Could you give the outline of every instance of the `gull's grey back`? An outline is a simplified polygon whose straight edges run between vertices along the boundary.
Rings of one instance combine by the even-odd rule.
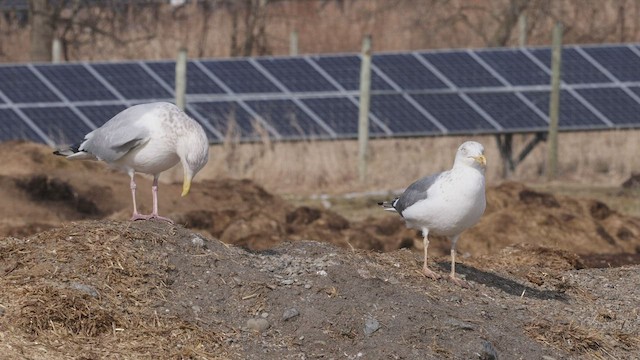
[[[133,106],[124,110],[116,115],[108,121],[101,127],[91,132],[85,137],[86,141],[81,145],[81,149],[90,153],[102,160],[109,162],[116,161],[136,146],[144,142],[149,135],[147,128],[141,125],[135,123],[146,114],[155,110],[160,110],[167,105],[164,103],[152,103]]]
[[[398,213],[402,215],[402,213],[405,209],[419,201],[427,198],[427,191],[434,183],[443,173],[438,173],[420,179],[411,184],[395,202],[394,200],[393,206],[397,211]]]

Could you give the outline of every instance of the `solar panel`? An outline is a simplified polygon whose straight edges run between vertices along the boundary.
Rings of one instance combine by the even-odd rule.
[[[550,82],[550,75],[541,68],[518,49],[508,49],[503,50],[477,51],[478,56],[488,64],[506,80],[512,85],[548,85]]]
[[[35,65],[36,69],[42,73],[57,89],[61,91],[68,100],[73,101],[96,100],[109,100],[116,99],[115,95],[105,87],[81,64],[62,64],[58,65]]]
[[[615,125],[640,125],[640,104],[622,90],[618,88],[588,88],[576,90],[582,96]]]
[[[568,84],[610,83],[610,80],[576,50],[571,48],[566,48],[562,50],[561,68],[562,80]],[[547,68],[551,68],[551,49],[535,49],[530,52],[543,63]]]
[[[316,63],[334,79],[346,90],[359,90],[360,82],[360,68],[361,62],[360,57],[351,55],[352,56],[317,56],[312,58]],[[393,88],[383,79],[375,73],[372,73],[371,82],[371,90],[392,90]]]
[[[206,120],[222,134],[233,137],[237,136],[248,139],[255,138],[259,138],[260,134],[250,114],[245,110],[235,101],[221,101],[217,102],[195,102],[191,104]]]
[[[496,130],[496,128],[488,122],[475,110],[457,94],[412,94],[411,96],[424,108],[437,118],[441,124],[445,126],[450,133],[479,133]]]
[[[534,132],[546,132],[550,85],[549,73],[551,53],[549,48],[519,48],[382,53],[373,54],[370,114],[370,132],[372,136],[419,136],[423,135]],[[267,134],[277,139],[340,138],[356,138],[357,132],[359,83],[361,58],[358,54],[340,54],[188,61],[187,66],[187,113],[202,123],[211,141],[220,141],[227,133],[249,142]],[[146,62],[0,65],[0,141],[14,131],[17,138],[32,138],[42,141],[72,142],[80,140],[93,124],[99,126],[128,106],[151,101],[172,101],[175,78],[175,61],[150,61]],[[597,129],[640,126],[640,44],[599,46],[568,46],[563,51],[562,86],[560,105],[560,128],[564,130]]]
[[[395,135],[404,136],[411,134],[437,134],[442,132],[436,126],[413,106],[402,95],[393,94],[389,95],[371,95],[371,112],[377,116],[383,124],[385,124]]]
[[[13,103],[57,102],[61,101],[43,82],[38,79],[28,67],[22,66],[0,66],[0,89]]]
[[[343,97],[329,97],[327,98],[312,98],[302,99],[303,103],[309,107],[315,113],[341,137],[349,137],[358,132],[359,111],[358,107],[347,98]],[[383,135],[384,131],[377,126],[374,122],[369,121],[369,131],[371,135]]]
[[[539,130],[548,128],[548,123],[539,116],[513,93],[501,92],[488,92],[484,93],[469,93],[468,96],[475,102],[507,131],[526,131]]]
[[[502,86],[501,82],[496,78],[480,64],[473,59],[468,53],[457,51],[455,52],[420,53],[420,55],[432,64],[444,75],[454,83],[457,87],[497,87]]]
[[[603,128],[607,127],[605,123],[599,119],[596,115],[577,99],[567,90],[561,90],[560,95],[559,120],[559,126],[561,129],[588,128],[591,126],[594,128]],[[545,113],[549,112],[550,91],[529,91],[522,94],[527,98],[538,108]]]
[[[91,129],[74,114],[73,111],[66,107],[29,107],[22,110],[45,134],[59,143],[64,143],[69,144],[81,141],[84,137]]]
[[[169,93],[150,75],[138,64],[134,63],[101,63],[90,65],[123,96],[128,99],[170,99],[174,96]]]
[[[640,81],[640,58],[632,50],[627,47],[614,46],[607,46],[603,47],[590,47],[584,48],[585,52],[595,59],[599,63],[603,66],[619,80],[622,81]]]
[[[85,105],[77,107],[92,123],[99,127],[109,120],[117,114],[127,108],[123,105]]]
[[[186,94],[221,94],[225,92],[193,62],[187,62],[187,81]],[[176,62],[151,62],[147,64],[151,69],[171,87],[175,89],[175,72]]]
[[[291,92],[317,92],[336,91],[337,89],[320,73],[313,68],[305,59],[297,58],[286,58],[282,59],[267,58],[261,59],[257,62],[272,74]]]
[[[314,138],[329,137],[325,130],[298,107],[293,101],[285,99],[286,100],[261,100],[247,101],[247,104],[257,113],[284,138]]]
[[[220,60],[218,61],[202,61],[201,63],[209,70],[226,84],[234,93],[279,93],[281,91],[247,60]]]
[[[0,141],[17,140],[28,140],[36,142],[42,142],[43,140],[25,123],[22,120],[12,109],[0,109]]]
[[[408,90],[435,89],[445,89],[447,87],[441,80],[422,64],[411,54],[385,54],[383,55],[377,55],[373,56],[372,61],[375,66],[381,70],[392,80],[403,89]]]

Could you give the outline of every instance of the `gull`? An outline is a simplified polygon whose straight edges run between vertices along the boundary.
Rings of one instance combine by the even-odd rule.
[[[464,281],[456,277],[455,270],[455,246],[462,232],[476,224],[484,213],[486,207],[485,188],[485,175],[486,159],[484,155],[484,148],[480,143],[472,141],[466,141],[458,148],[453,166],[450,170],[435,174],[419,179],[409,186],[399,197],[391,201],[378,203],[387,210],[395,211],[403,217],[407,226],[421,231],[423,236],[424,256],[423,275],[439,280],[440,276],[429,268],[427,262],[427,252],[429,243],[428,234],[447,236],[451,242],[451,270],[449,279],[460,286],[469,287]]]
[[[86,134],[82,142],[69,148],[56,150],[54,154],[64,156],[70,160],[97,160],[104,161],[112,167],[128,173],[130,177],[130,186],[133,202],[133,212],[131,220],[157,219],[172,222],[171,220],[158,214],[158,181],[160,174],[181,162],[184,170],[182,197],[189,193],[193,177],[204,167],[208,160],[208,140],[202,126],[173,104],[165,102],[157,102],[132,106],[115,115],[102,126]],[[137,211],[135,173],[138,172],[153,175],[152,193],[153,197],[153,209],[151,215],[142,215]]]

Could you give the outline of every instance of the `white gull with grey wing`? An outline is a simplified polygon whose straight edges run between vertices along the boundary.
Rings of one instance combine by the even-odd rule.
[[[56,151],[55,154],[65,156],[71,160],[100,160],[128,173],[131,179],[130,184],[133,201],[133,211],[132,220],[156,218],[171,221],[158,215],[158,179],[161,173],[181,162],[183,166],[184,176],[182,197],[189,193],[192,180],[196,173],[202,169],[208,160],[208,139],[201,125],[171,103],[158,102],[132,106],[117,114],[102,126],[87,134],[78,146]],[[136,172],[154,175],[152,191],[153,199],[153,212],[149,215],[138,214],[135,197],[136,187],[134,178]]]
[[[451,253],[452,263],[450,278],[455,282],[462,285],[464,283],[455,277],[455,247],[461,233],[476,224],[484,213],[486,207],[485,186],[485,178],[484,174],[486,163],[483,146],[477,142],[469,141],[462,144],[458,149],[452,169],[417,180],[406,189],[402,195],[390,202],[381,203],[386,210],[397,211],[405,220],[408,227],[414,228],[422,231],[424,244],[424,261],[423,272],[434,279],[440,277],[428,268],[427,262],[428,234],[448,236],[452,243]]]

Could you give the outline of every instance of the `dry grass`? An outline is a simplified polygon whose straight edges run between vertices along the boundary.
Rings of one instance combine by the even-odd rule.
[[[525,332],[534,339],[544,344],[570,353],[579,354],[594,359],[611,359],[616,357],[611,355],[612,349],[619,346],[626,348],[631,348],[638,345],[638,336],[617,331],[611,334],[605,333],[599,330],[590,328],[571,322],[563,321],[536,320],[529,323],[525,328]]]
[[[5,239],[0,250],[0,261],[13,259],[14,263],[7,268],[0,269],[0,286],[7,290],[0,295],[0,301],[7,310],[3,318],[3,325],[10,324],[14,330],[0,336],[3,354],[6,350],[11,358],[54,359],[68,358],[68,354],[77,354],[79,359],[112,358],[116,359],[191,358],[223,358],[221,334],[211,330],[205,330],[178,318],[154,312],[154,305],[165,296],[168,260],[151,252],[140,251],[142,247],[164,242],[174,234],[160,229],[150,230],[113,222],[101,228],[87,223],[73,225],[77,231],[62,228],[42,233],[28,240]]]
[[[503,181],[501,160],[494,136],[462,136],[396,139],[377,139],[370,142],[369,174],[366,183],[362,184],[358,181],[357,162],[357,140],[323,141],[237,143],[228,141],[221,145],[212,145],[209,163],[198,176],[200,180],[226,177],[251,179],[265,186],[269,191],[293,194],[326,193],[341,193],[359,191],[403,189],[414,180],[428,174],[447,169],[451,166],[456,149],[465,140],[477,140],[484,144],[488,158],[487,179],[489,185],[494,185]],[[559,140],[559,182],[594,186],[618,186],[634,172],[640,171],[640,159],[637,155],[640,131],[624,131],[561,133]],[[546,183],[543,172],[546,156],[546,143],[541,143],[519,166],[510,179],[530,183]],[[514,153],[518,153],[531,136],[515,135],[514,140]],[[177,169],[164,179],[171,181],[180,181],[182,172]]]

